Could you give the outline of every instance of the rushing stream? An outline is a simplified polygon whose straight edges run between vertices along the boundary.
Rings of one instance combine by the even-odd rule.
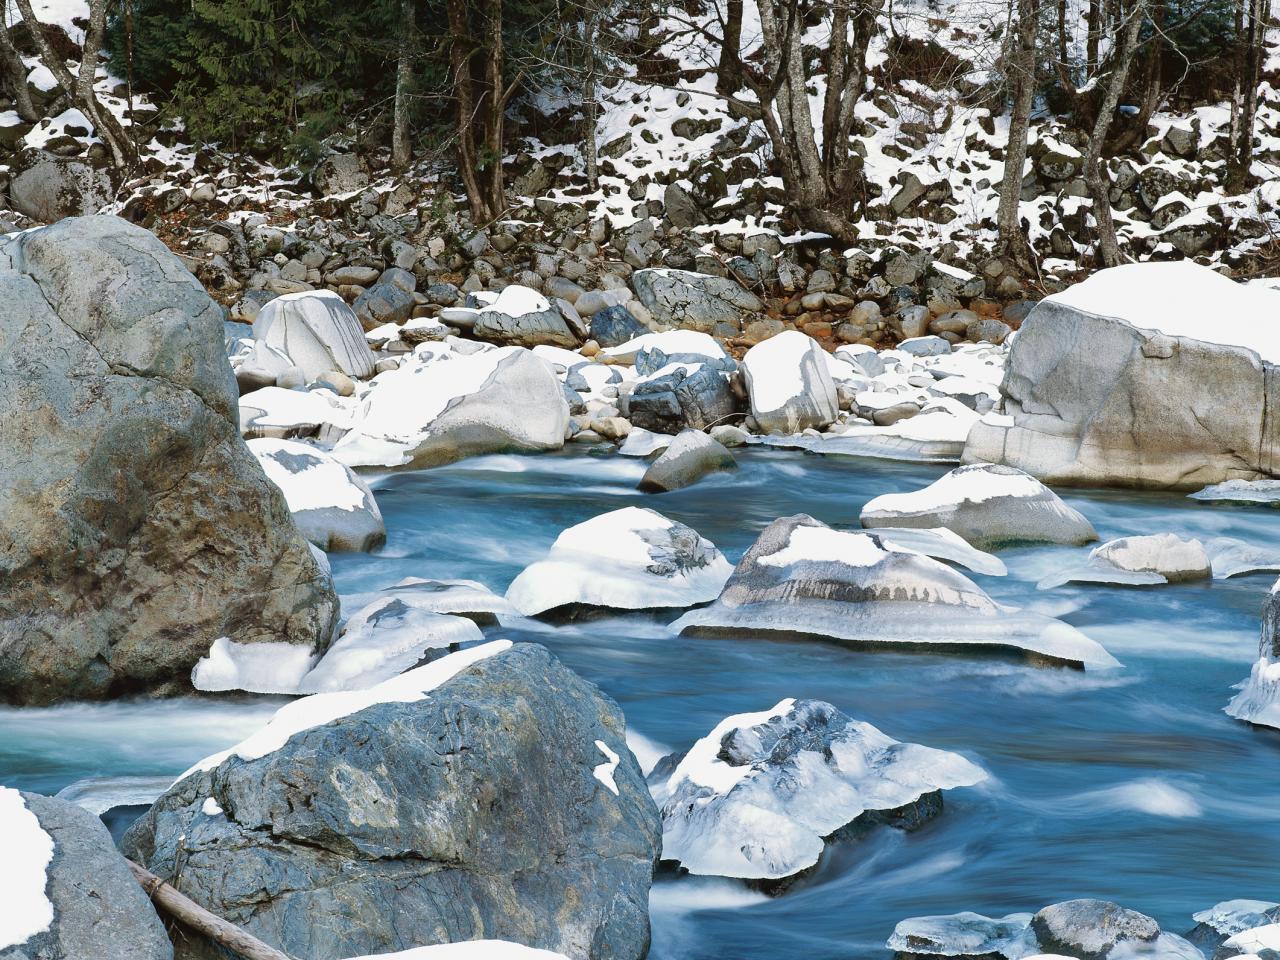
[[[785,697],[821,698],[895,737],[964,753],[992,774],[984,786],[948,791],[943,815],[913,834],[883,829],[858,845],[833,847],[814,876],[781,898],[768,899],[727,881],[659,880],[652,897],[655,960],[885,958],[884,940],[903,917],[971,910],[996,916],[1084,895],[1112,900],[1151,915],[1168,931],[1185,932],[1192,912],[1230,898],[1280,899],[1280,735],[1231,720],[1220,711],[1256,656],[1260,603],[1275,575],[1144,589],[1073,585],[1039,592],[1035,582],[1083,550],[1050,547],[1000,551],[1011,572],[1004,578],[972,575],[995,599],[1062,617],[1100,642],[1125,665],[1119,671],[1083,673],[974,657],[851,651],[827,642],[684,639],[668,636],[663,620],[637,615],[487,632],[542,643],[620,703],[646,768],[658,751],[685,747],[728,714],[766,709]],[[403,576],[476,579],[499,592],[567,526],[628,503],[650,506],[699,530],[735,561],[774,517],[803,511],[834,526],[856,526],[860,507],[873,495],[922,487],[946,469],[765,450],[738,451],[741,468],[675,493],[649,498],[634,491],[644,463],[578,451],[554,455],[479,458],[444,468],[381,477],[374,485],[388,528],[388,546],[376,555],[334,555],[333,570],[347,610]],[[280,698],[233,696],[0,710],[0,783],[50,793],[84,778],[173,776],[261,724]],[[1280,550],[1280,511],[1214,508],[1174,495],[1058,491],[1093,522],[1102,538],[1141,533],[1236,537]]]

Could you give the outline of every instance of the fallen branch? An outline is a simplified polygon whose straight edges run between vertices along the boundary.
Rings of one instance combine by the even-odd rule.
[[[182,894],[171,885],[131,860],[127,860],[128,865],[147,894],[158,908],[217,943],[248,960],[292,960],[287,955],[264,943],[239,927],[212,913]]]

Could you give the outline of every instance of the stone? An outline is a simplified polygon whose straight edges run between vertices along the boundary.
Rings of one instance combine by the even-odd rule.
[[[109,174],[78,158],[58,157],[41,150],[29,149],[19,154],[10,171],[8,194],[13,209],[41,223],[51,224],[66,217],[96,214],[113,200],[114,187]]]
[[[719,322],[739,327],[744,315],[762,311],[765,305],[753,294],[745,290],[733,280],[681,270],[665,269],[640,269],[631,276],[632,285],[639,300],[652,314],[660,325],[711,333]]]
[[[401,283],[381,280],[359,294],[350,306],[364,330],[368,331],[388,323],[401,324],[411,317],[415,302],[412,289],[406,290]]]
[[[957,754],[894,740],[869,723],[854,720],[824,701],[785,699],[770,710],[727,717],[687,751],[662,758],[648,779],[663,818],[662,857],[695,875],[717,875],[766,883],[771,892],[816,866],[827,843],[855,837],[883,824],[912,829],[942,811],[942,789],[974,785],[987,777],[983,770]]]
[[[1004,462],[1054,484],[1190,489],[1230,480],[1256,480],[1280,473],[1280,414],[1275,411],[1280,392],[1274,364],[1280,361],[1280,342],[1271,333],[1268,319],[1280,304],[1280,293],[1240,285],[1192,262],[1155,262],[1126,265],[1098,272],[1085,281],[1040,302],[1023,323],[1010,351],[1003,387],[1005,415],[984,417],[971,431],[964,453],[965,462]]]
[[[809,516],[801,514],[773,521],[741,559],[714,604],[688,612],[670,626],[673,633],[705,636],[740,637],[745,635],[821,637],[860,648],[884,645],[897,649],[1000,651],[1037,663],[1111,668],[1118,664],[1101,646],[1062,621],[999,605],[971,580],[945,564],[867,532],[835,531]]]
[[[248,740],[198,764],[161,797],[124,836],[123,850],[191,898],[291,956],[330,960],[475,939],[503,939],[592,960],[642,960],[649,947],[648,895],[660,837],[660,820],[626,740],[620,708],[539,646],[496,641],[446,656],[371,688],[334,700],[323,695],[296,702]],[[207,956],[208,946],[195,935],[178,943],[178,960]]]
[[[626,307],[620,304],[606,307],[593,314],[590,321],[590,337],[601,347],[615,347],[648,333],[648,329],[636,319]]]
[[[281,489],[300,533],[310,542],[325,551],[369,552],[383,545],[387,536],[383,519],[369,486],[348,467],[320,449],[292,440],[260,438],[247,441],[247,445],[262,466],[268,478]]]
[[[652,493],[668,492],[689,486],[715,472],[735,469],[737,464],[732,454],[716,440],[700,430],[687,429],[680,432],[666,449],[647,469],[638,486],[641,491]]]
[[[956,468],[925,488],[907,493],[882,495],[867,502],[860,515],[863,527],[941,527],[951,530],[971,544],[983,549],[1017,543],[1050,543],[1078,545],[1099,539],[1089,521],[1036,479],[1012,467],[987,464],[973,464]]]
[[[677,182],[671,182],[665,189],[663,197],[665,215],[672,225],[681,229],[688,229],[705,221],[702,213],[693,197]]]
[[[999,320],[992,318],[983,318],[970,323],[965,330],[965,337],[969,340],[975,342],[986,342],[996,345],[1001,345],[1011,332],[1010,328]]]
[[[635,384],[630,395],[629,418],[634,425],[653,432],[675,434],[687,427],[702,431],[736,412],[736,402],[726,375],[711,362],[675,362],[665,363],[652,373],[642,376]]]
[[[312,173],[312,180],[318,193],[323,196],[340,195],[363,189],[369,185],[369,177],[359,157],[352,154],[330,154],[319,161]]]
[[[925,357],[945,355],[951,353],[951,344],[946,340],[938,336],[922,336],[904,340],[898,345],[897,349],[912,356]]]
[[[787,331],[750,348],[743,359],[742,366],[751,405],[751,414],[766,434],[794,434],[811,427],[822,428],[835,421],[839,412],[835,387],[829,371],[827,354],[815,340],[797,331]]]
[[[222,311],[155,235],[111,216],[72,219],[0,239],[0,283],[8,290],[0,310],[0,630],[0,700],[43,704],[67,697],[99,699],[124,693],[188,691],[190,670],[216,637],[228,636],[239,642],[287,641],[312,650],[327,645],[338,611],[331,580],[298,532],[282,496],[240,439],[236,384],[225,355]]]
[[[333,455],[348,466],[423,467],[446,464],[468,456],[514,450],[529,452],[561,448],[570,414],[560,381],[549,364],[522,347],[488,348],[470,355],[442,354],[406,355],[397,369],[375,380],[347,434],[333,447]]]
[[[1091,558],[1126,571],[1158,573],[1171,583],[1208,579],[1212,576],[1211,564],[1203,544],[1198,540],[1187,540],[1170,534],[1127,537],[1109,541],[1091,551]]]
[[[338,268],[325,275],[325,282],[336,286],[345,285],[358,285],[366,288],[376,282],[380,274],[380,270],[375,267],[363,265],[346,265]]]
[[[740,427],[728,424],[721,424],[711,428],[709,435],[723,446],[727,448],[734,448],[744,446],[749,442],[750,435]]]
[[[1103,960],[1118,945],[1130,943],[1143,944],[1154,943],[1160,935],[1160,929],[1156,921],[1147,916],[1106,901],[1083,899],[1064,902],[1045,907],[1032,917],[1031,926],[1042,951],[1069,955],[1080,960]]]
[[[733,569],[714,544],[689,527],[647,508],[629,507],[604,513],[560,532],[546,558],[525,568],[509,586],[505,597],[522,615],[575,614],[584,609],[619,609],[626,610],[682,608],[708,602],[717,596]]]
[[[259,369],[283,372],[282,362],[300,368],[304,382],[311,382],[326,372],[335,370],[354,378],[366,378],[372,375],[375,361],[355,313],[337,294],[327,291],[310,291],[274,298],[259,310],[253,324],[255,349],[246,362]]]
[[[5,929],[11,929],[13,920],[23,921],[32,934],[15,944],[0,938],[0,960],[173,960],[173,950],[164,926],[99,817],[69,802],[0,786],[0,823],[4,824],[6,851],[6,911],[26,910],[21,919],[10,914]],[[23,881],[39,883],[39,890],[24,890]]]

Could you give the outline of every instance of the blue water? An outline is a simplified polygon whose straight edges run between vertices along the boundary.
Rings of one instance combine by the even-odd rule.
[[[1256,656],[1259,609],[1272,575],[1141,590],[1086,586],[1036,591],[1037,579],[1084,551],[1053,546],[1002,551],[1009,577],[973,577],[998,600],[1060,616],[1104,644],[1125,666],[1120,672],[1086,673],[957,656],[848,651],[824,642],[672,638],[659,620],[640,615],[490,633],[543,643],[622,704],[630,727],[650,750],[685,747],[727,714],[767,708],[786,696],[821,698],[897,737],[964,753],[992,774],[983,787],[948,792],[944,814],[914,834],[883,830],[861,844],[832,849],[813,878],[785,896],[771,901],[727,881],[662,880],[652,896],[656,960],[739,958],[827,960],[886,956],[883,942],[902,917],[969,910],[998,915],[1084,895],[1110,899],[1152,915],[1173,933],[1191,927],[1190,913],[1231,897],[1280,900],[1280,735],[1234,722],[1220,711]],[[803,511],[833,525],[856,526],[860,507],[875,494],[916,489],[940,475],[942,468],[812,456],[777,450],[742,451],[741,469],[676,493],[645,497],[634,491],[643,463],[577,451],[538,457],[486,457],[439,469],[379,477],[374,485],[388,528],[388,546],[377,555],[336,555],[332,567],[347,609],[402,576],[476,579],[501,592],[523,566],[541,557],[562,528],[623,504],[644,504],[695,527],[735,561],[774,517]],[[0,782],[49,793],[86,776],[175,774],[258,726],[280,701],[247,697],[0,710]],[[1142,532],[1236,537],[1280,548],[1280,511],[1210,507],[1173,495],[1065,491],[1105,538]]]

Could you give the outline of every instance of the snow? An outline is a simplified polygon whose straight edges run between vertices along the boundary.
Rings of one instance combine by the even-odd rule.
[[[1278,906],[1274,902],[1245,899],[1235,899],[1215,904],[1212,908],[1195,913],[1192,918],[1198,923],[1207,925],[1220,934],[1230,936],[1264,924],[1265,919],[1264,914]]]
[[[1031,475],[995,473],[982,468],[989,465],[969,465],[949,472],[923,489],[899,494],[886,494],[875,497],[864,507],[864,514],[879,512],[902,513],[934,511],[965,503],[979,503],[998,498],[1032,498],[1047,488]]]
[[[194,771],[210,771],[232,756],[251,762],[278,750],[293,736],[315,727],[330,723],[380,703],[399,702],[409,703],[419,701],[472,665],[512,648],[512,642],[505,640],[496,640],[452,654],[363,690],[316,694],[292,702],[279,709],[266,725],[235,746],[206,758],[179,777],[178,782]]]
[[[546,558],[527,567],[513,580],[505,596],[523,614],[532,616],[571,604],[621,609],[684,607],[715,600],[733,568],[711,542],[648,508],[628,507],[605,513],[566,529],[557,537]],[[687,539],[683,546],[676,539],[678,535]]]
[[[799,526],[793,531],[786,546],[780,551],[760,558],[758,562],[768,566],[789,566],[798,562],[838,562],[854,566],[870,566],[882,560],[887,550],[865,534],[834,530],[828,527]]]
[[[403,951],[350,958],[348,960],[570,960],[562,954],[499,940],[477,940],[464,942],[418,947]]]
[[[593,776],[614,794],[618,795],[619,791],[614,778],[614,773],[620,761],[620,757],[603,740],[596,740],[595,745],[605,757],[606,761],[593,768]]]
[[[1004,562],[992,554],[976,549],[951,530],[941,527],[928,528],[876,527],[872,533],[892,549],[918,553],[938,559],[947,560],[964,566],[978,573],[993,576],[1006,576],[1008,571]]]
[[[1207,486],[1200,490],[1188,495],[1191,499],[1208,502],[1220,502],[1241,505],[1280,506],[1280,480],[1270,479],[1252,481],[1232,480]]]
[[[1221,955],[1230,956],[1232,950],[1248,954],[1259,954],[1263,951],[1280,952],[1280,923],[1271,923],[1235,934],[1226,941],[1220,949]]]
[[[669,435],[652,432],[643,428],[633,427],[618,451],[620,455],[632,457],[644,457],[667,448],[675,437]]]
[[[242,433],[249,435],[269,429],[310,429],[322,424],[344,428],[350,425],[351,413],[331,391],[323,390],[308,391],[292,390],[273,386],[259,389],[239,398],[239,410]]]
[[[1280,293],[1263,287],[1239,284],[1208,268],[1187,260],[1127,264],[1096,272],[1083,281],[1049,297],[1048,301],[1100,316],[1115,317],[1135,327],[1169,335],[1248,349],[1267,362],[1280,363],[1280,337],[1276,336],[1270,319],[1280,310]]]
[[[669,777],[666,786],[667,792],[674,792],[685,779],[699,786],[706,787],[719,794],[725,794],[753,771],[748,765],[733,766],[719,759],[721,744],[726,735],[736,730],[754,726],[785,716],[797,702],[793,697],[781,701],[770,710],[733,715],[721,720],[710,733],[697,741],[686,754]]]
[[[1280,660],[1273,660],[1263,655],[1253,665],[1249,676],[1239,687],[1240,691],[1224,709],[1228,715],[1253,724],[1280,729]]]
[[[212,817],[223,814],[223,809],[219,804],[214,797],[211,796],[206,798],[202,805],[201,810],[204,815]]]
[[[781,409],[794,399],[805,394],[805,383],[801,372],[803,362],[812,349],[821,349],[812,338],[796,330],[787,330],[749,348],[742,361],[744,369],[749,373],[753,408],[763,412],[771,412]]]
[[[192,671],[192,685],[198,690],[209,692],[237,690],[263,694],[288,694],[297,692],[299,681],[313,666],[315,659],[311,645],[274,642],[238,643],[224,636],[214,640],[207,655],[199,660]]]
[[[0,834],[4,839],[4,867],[0,872],[0,949],[16,946],[49,929],[54,919],[53,904],[46,895],[46,870],[53,858],[54,844],[52,837],[44,831],[34,813],[29,810],[20,792],[12,788],[0,786]]]
[[[292,513],[329,508],[350,511],[362,509],[365,504],[364,492],[351,479],[347,467],[326,453],[307,444],[295,441],[269,438],[256,438],[247,441],[247,445],[257,458],[268,478],[284,493],[289,509]]]
[[[668,355],[693,354],[715,359],[721,359],[727,356],[722,346],[708,334],[690,330],[675,330],[666,332],[644,334],[617,346],[603,349],[599,356],[623,363],[633,363],[636,355],[643,351],[658,350]]]

